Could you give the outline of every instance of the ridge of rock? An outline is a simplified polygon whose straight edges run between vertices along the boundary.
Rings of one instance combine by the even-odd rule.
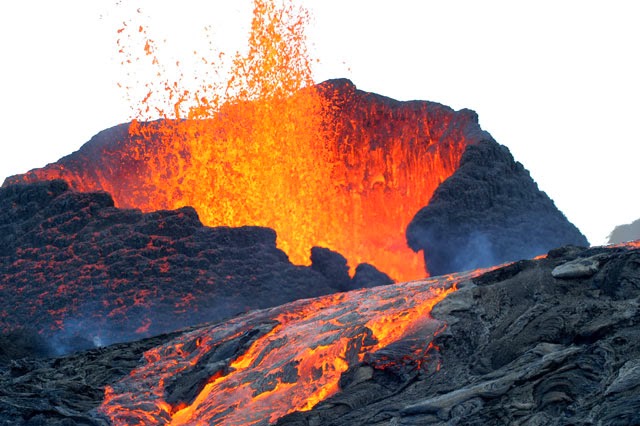
[[[276,247],[276,234],[272,229],[248,226],[237,228],[203,226],[195,210],[191,207],[146,213],[133,209],[115,209],[112,197],[104,192],[79,192],[71,190],[65,181],[54,180],[27,184],[15,184],[0,188],[0,330],[6,332],[28,328],[48,339],[58,353],[151,336],[208,321],[218,321],[249,310],[274,306],[298,299],[333,293],[343,289],[313,268],[293,265],[284,252]],[[348,274],[342,286],[351,286]],[[360,279],[360,285],[370,285]]]
[[[433,276],[493,265],[515,260],[532,258],[553,248],[569,244],[588,246],[588,242],[576,227],[568,221],[546,194],[541,191],[521,163],[515,161],[507,148],[488,138],[475,145],[469,145],[462,156],[459,168],[437,188],[428,204],[417,213],[407,228],[406,234],[409,246],[416,251],[423,250],[427,269]]]

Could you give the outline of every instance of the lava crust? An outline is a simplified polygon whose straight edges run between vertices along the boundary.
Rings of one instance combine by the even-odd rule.
[[[560,425],[592,424],[613,425],[640,424],[640,305],[640,243],[628,247],[584,249],[571,247],[550,251],[546,259],[516,262],[468,281],[432,309],[432,317],[447,324],[446,329],[431,341],[438,349],[439,370],[421,370],[402,362],[407,352],[400,349],[389,351],[391,368],[378,368],[374,363],[366,362],[353,366],[343,376],[340,392],[308,411],[291,414],[277,421],[277,426],[342,425],[485,425],[489,424]],[[568,268],[582,271],[570,279],[555,278]],[[589,271],[578,265],[596,264],[596,270]]]
[[[423,250],[425,263],[431,274],[437,275],[495,265],[515,260],[532,258],[556,247],[568,244],[587,246],[588,242],[580,232],[556,207],[547,194],[541,191],[522,164],[515,161],[508,149],[491,140],[485,140],[466,149],[455,173],[438,187],[428,204],[417,213],[406,230],[408,243],[416,251]]]
[[[0,424],[98,425],[119,424],[189,424],[189,414],[219,424],[246,419],[248,423],[265,425],[272,421],[281,426],[403,424],[552,424],[639,424],[640,353],[640,243],[620,247],[587,249],[571,246],[550,251],[546,258],[516,262],[494,270],[363,290],[297,302],[153,340],[122,344],[51,360],[19,360],[2,370],[0,377]],[[317,391],[330,375],[335,387],[319,400],[299,411],[286,414],[303,394],[295,392],[305,383]],[[399,331],[391,338],[383,336],[384,324],[408,324],[420,325]],[[413,309],[456,282],[458,291],[442,293],[422,311]],[[314,352],[325,368],[306,370]],[[568,268],[575,271],[573,278],[559,278]],[[275,401],[293,403],[284,411]],[[344,349],[334,353],[329,348],[335,344]],[[299,358],[291,354],[298,350],[307,354]]]
[[[187,207],[176,210],[145,213],[136,210],[115,208],[111,196],[105,192],[83,193],[71,190],[64,181],[56,180],[29,184],[11,185],[0,189],[0,328],[5,332],[27,328],[40,334],[60,353],[165,333],[198,323],[221,320],[252,309],[274,306],[298,299],[332,293],[340,290],[316,268],[291,265],[285,253],[276,248],[276,234],[272,229],[258,227],[210,228],[202,225],[195,210]],[[353,280],[361,286],[386,283],[376,276],[359,273]],[[353,286],[348,275],[343,285]]]

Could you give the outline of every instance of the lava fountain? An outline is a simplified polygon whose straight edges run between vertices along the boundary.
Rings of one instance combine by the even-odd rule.
[[[100,143],[50,165],[22,176],[22,181],[62,178],[79,191],[105,190],[113,195],[116,206],[150,211],[193,206],[204,224],[210,226],[258,225],[276,229],[279,247],[297,264],[309,264],[310,247],[321,246],[340,252],[348,259],[352,272],[359,263],[368,262],[400,282],[426,276],[422,257],[408,248],[403,234],[415,213],[428,203],[436,187],[456,170],[465,147],[484,135],[473,112],[466,110],[457,112],[438,104],[427,102],[401,102],[360,91],[347,80],[335,80],[313,85],[310,57],[305,47],[304,29],[309,14],[286,3],[281,9],[272,2],[256,0],[247,53],[237,54],[226,68],[217,53],[201,60],[209,67],[201,86],[190,90],[182,87],[181,80],[167,81],[159,48],[147,34],[146,26],[126,24],[120,29],[119,46],[124,66],[141,60],[158,69],[157,79],[144,85],[147,90],[124,134]],[[142,47],[142,53],[137,56],[130,45]],[[229,68],[227,78],[220,80],[223,70]]]

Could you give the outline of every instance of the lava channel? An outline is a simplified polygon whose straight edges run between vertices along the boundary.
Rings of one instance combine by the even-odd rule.
[[[187,333],[166,344],[145,353],[144,364],[125,378],[106,389],[104,401],[97,411],[116,425],[210,425],[266,425],[293,411],[307,410],[337,392],[341,374],[370,355],[411,334],[413,340],[418,332],[422,350],[415,350],[414,368],[424,368],[424,360],[437,364],[432,338],[443,324],[432,319],[429,314],[433,306],[455,290],[457,284],[487,271],[479,271],[331,295],[319,298],[298,301],[276,308],[253,312],[221,324],[210,326]],[[388,368],[394,361],[385,358],[376,368]]]

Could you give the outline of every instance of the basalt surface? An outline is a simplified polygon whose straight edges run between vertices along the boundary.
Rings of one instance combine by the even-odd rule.
[[[138,210],[115,208],[111,196],[104,192],[81,193],[70,189],[65,181],[55,180],[28,184],[11,185],[0,189],[0,329],[4,332],[20,330],[36,332],[48,342],[54,352],[61,353],[156,335],[204,322],[217,321],[253,309],[275,306],[298,299],[333,293],[339,290],[330,278],[333,265],[329,263],[319,267],[304,267],[291,264],[285,253],[276,247],[276,233],[263,227],[211,228],[202,225],[195,210],[191,208],[143,213]],[[389,282],[387,276],[361,272],[352,280],[345,271],[340,285],[349,288]],[[326,249],[314,248],[330,256],[341,256]]]
[[[573,246],[552,250],[545,259],[520,261],[489,272],[439,278],[420,284],[385,286],[321,298],[325,307],[307,313],[338,319],[329,327],[319,328],[310,323],[316,348],[328,343],[327,333],[335,331],[356,339],[342,358],[351,362],[340,376],[337,391],[310,410],[294,412],[273,420],[280,425],[361,425],[486,424],[557,425],[580,424],[626,425],[640,423],[640,364],[640,251],[637,244],[623,247],[587,249]],[[105,425],[126,418],[105,415],[105,389],[110,389],[111,406],[124,411],[167,409],[157,412],[156,424],[169,423],[172,411],[143,398],[152,397],[176,408],[195,402],[212,376],[229,376],[244,363],[240,360],[258,340],[278,329],[288,327],[277,314],[298,312],[298,317],[314,301],[301,301],[278,308],[255,312],[228,322],[146,340],[111,346],[56,359],[24,359],[8,361],[0,377],[0,418],[4,424]],[[375,350],[365,351],[375,346],[377,329],[358,326],[355,306],[349,311],[348,301],[380,298],[387,301],[375,309],[391,314],[394,310],[410,312],[422,292],[434,287],[447,287],[446,282],[457,282],[458,289],[432,308],[430,324]],[[301,364],[293,363],[280,367],[278,374],[268,375],[261,360],[248,371],[253,395],[270,396],[280,381],[291,384],[303,377]],[[189,366],[172,375],[160,388],[160,394],[146,388],[154,376],[141,379],[133,401],[125,393],[141,372],[150,372],[164,360],[174,368],[181,359]],[[273,342],[261,359],[292,345]],[[404,305],[391,302],[404,294]],[[269,424],[269,416],[256,423]]]
[[[499,424],[538,425],[574,425],[578,424],[627,425],[640,423],[640,298],[640,253],[639,249],[603,248],[582,249],[570,246],[550,251],[546,259],[520,261],[485,274],[462,284],[459,290],[434,307],[431,315],[447,324],[446,330],[435,337],[432,343],[439,348],[439,368],[435,371],[402,368],[378,370],[363,362],[343,376],[342,390],[310,411],[294,413],[278,421],[279,426],[328,425],[476,425]],[[397,351],[396,360],[401,360],[403,352]]]
[[[437,188],[428,204],[415,215],[406,232],[408,244],[416,251],[423,250],[426,267],[432,275],[437,275],[489,266],[511,261],[532,258],[553,248],[568,244],[587,246],[588,242],[576,227],[557,208],[552,200],[541,190],[521,163],[515,161],[508,148],[488,139],[466,148],[457,171]]]

